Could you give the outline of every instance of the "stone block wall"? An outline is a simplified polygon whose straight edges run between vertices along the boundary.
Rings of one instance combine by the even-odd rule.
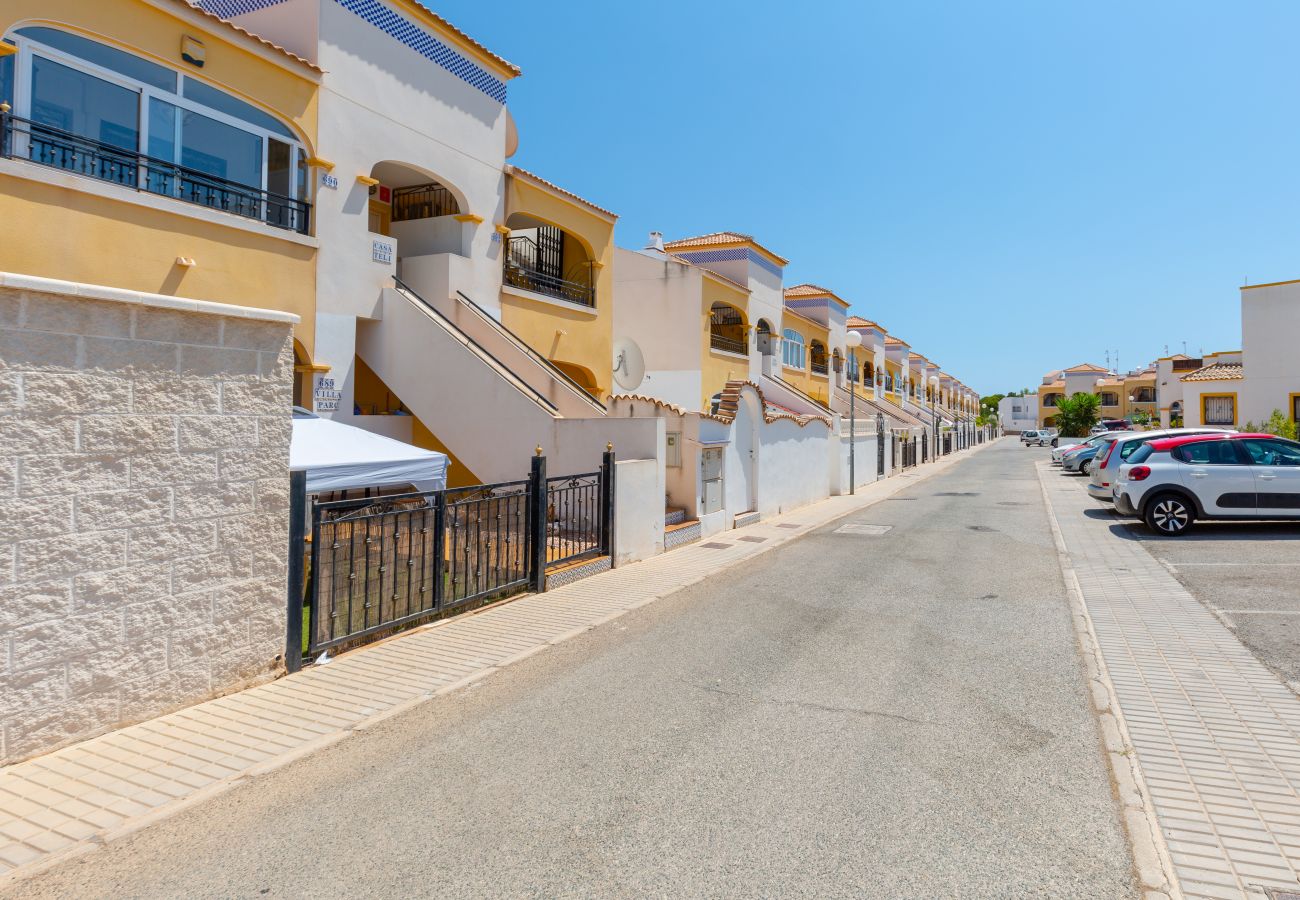
[[[9,277],[0,284],[0,763],[13,762],[127,723],[139,721],[272,677],[283,668],[288,527],[288,463],[293,362],[292,316],[186,301],[104,290],[100,298],[17,289]]]

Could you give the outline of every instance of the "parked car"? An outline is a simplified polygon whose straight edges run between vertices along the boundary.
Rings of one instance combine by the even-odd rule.
[[[1054,448],[1051,453],[1051,459],[1054,464],[1060,465],[1063,458],[1067,453],[1085,445],[1089,439],[1067,438],[1069,439],[1060,439]]]
[[[1144,432],[1124,432],[1103,436],[1098,452],[1090,466],[1088,492],[1092,498],[1113,503],[1113,482],[1120,466],[1124,462],[1143,445],[1158,438],[1207,434],[1218,434],[1233,433],[1233,429],[1200,427],[1194,428],[1167,429]]]
[[[1054,442],[1057,438],[1057,433],[1055,429],[1045,429],[1032,432],[1033,436],[1029,439],[1025,441],[1026,446],[1054,446]]]
[[[1064,457],[1062,463],[1062,470],[1068,472],[1076,472],[1089,475],[1098,451],[1104,443],[1103,436],[1098,436],[1073,450]]]
[[[1158,536],[1182,535],[1196,519],[1271,519],[1300,520],[1300,443],[1261,433],[1223,433],[1163,438],[1145,443],[1120,467],[1112,491],[1115,507],[1119,514],[1140,517]]]
[[[1038,431],[1036,430],[1028,430],[1020,432],[1020,439],[1022,443],[1027,446],[1033,441],[1037,439]]]

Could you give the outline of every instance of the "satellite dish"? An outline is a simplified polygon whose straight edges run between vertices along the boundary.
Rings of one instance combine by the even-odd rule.
[[[636,342],[629,338],[620,338],[613,345],[613,377],[620,387],[627,391],[633,391],[641,384],[645,376],[645,366],[643,354]]]

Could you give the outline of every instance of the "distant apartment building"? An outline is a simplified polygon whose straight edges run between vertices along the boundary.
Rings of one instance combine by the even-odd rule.
[[[1035,429],[1038,425],[1038,394],[1027,394],[1022,396],[1010,396],[1000,399],[998,407],[998,424],[1005,431],[1022,431]]]

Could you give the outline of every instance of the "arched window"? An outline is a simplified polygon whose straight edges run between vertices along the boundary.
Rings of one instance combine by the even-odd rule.
[[[748,346],[744,316],[738,309],[725,303],[717,302],[712,304],[710,311],[710,344],[711,348],[726,352],[744,355],[748,353]]]
[[[47,166],[216,209],[304,233],[308,232],[309,192],[306,152],[293,130],[268,113],[202,81],[114,47],[48,26],[19,28],[15,34],[17,72],[26,73],[13,97],[4,142],[10,153]]]
[[[782,360],[784,365],[801,370],[805,368],[806,350],[804,337],[798,332],[792,329],[785,329],[783,333],[782,350]]]
[[[825,375],[828,373],[828,368],[826,348],[825,344],[819,340],[813,340],[809,347],[809,354],[811,366],[811,371],[816,374]]]

